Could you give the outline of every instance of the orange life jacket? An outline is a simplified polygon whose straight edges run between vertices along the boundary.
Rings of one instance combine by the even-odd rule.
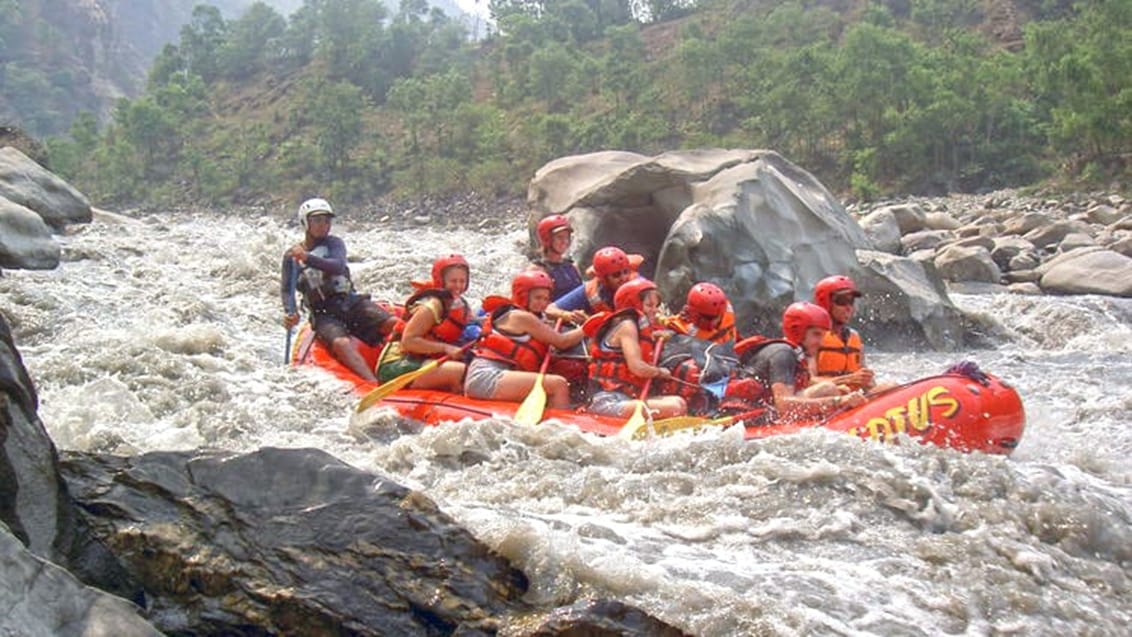
[[[734,343],[737,339],[737,333],[735,325],[735,315],[729,303],[727,308],[718,327],[713,331],[703,330],[687,317],[681,314],[664,319],[664,325],[677,333],[716,343]]]
[[[846,326],[841,331],[831,330],[827,332],[819,348],[816,360],[816,372],[818,376],[837,376],[852,373],[862,369],[863,349],[863,343],[857,331]]]
[[[584,285],[584,289],[586,300],[594,314],[602,312],[613,312],[613,307],[603,298],[603,291],[607,290],[598,277],[595,277],[588,280]]]
[[[417,308],[419,303],[427,298],[436,298],[440,300],[442,308],[440,323],[435,323],[426,336],[430,339],[449,344],[456,344],[460,339],[466,326],[470,319],[471,312],[468,303],[461,297],[455,297],[447,290],[430,288],[416,292],[405,302],[406,310],[403,322],[408,321]],[[399,340],[403,331],[404,325],[400,324],[395,329],[396,339]]]
[[[611,314],[602,319],[593,336],[589,374],[590,381],[598,385],[602,391],[614,391],[637,397],[643,388],[646,380],[632,374],[620,347],[606,345],[605,338],[617,325],[626,320],[633,320],[637,324],[642,357],[646,361],[651,361],[654,353],[656,327],[648,323],[644,316],[633,308],[628,308]]]
[[[485,324],[483,335],[474,350],[476,356],[501,361],[520,371],[538,371],[550,346],[535,339],[529,334],[513,334],[493,325],[517,306],[507,304],[496,309]]]

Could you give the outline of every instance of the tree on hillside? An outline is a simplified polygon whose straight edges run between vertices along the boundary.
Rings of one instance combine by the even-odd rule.
[[[266,68],[268,64],[282,57],[280,40],[287,28],[287,21],[273,9],[262,2],[254,2],[241,17],[229,24],[226,40],[218,52],[219,63],[225,76],[235,79],[244,78],[255,74]]]
[[[219,76],[220,66],[219,54],[228,36],[228,25],[216,6],[202,4],[194,7],[191,19],[181,30],[180,53],[184,60],[188,71],[199,76],[207,82],[211,82]]]
[[[366,99],[359,88],[348,82],[341,81],[317,85],[308,95],[306,107],[306,118],[312,123],[321,166],[328,178],[340,173],[348,166],[351,153],[361,142],[363,127],[361,115],[367,107]]]
[[[1048,136],[1058,150],[1078,157],[1083,165],[1105,157],[1132,151],[1132,3],[1122,0],[1098,0],[1078,5],[1079,14],[1075,19],[1029,25],[1026,30],[1027,67],[1033,76],[1042,108],[1048,111],[1050,121],[1046,128]]]

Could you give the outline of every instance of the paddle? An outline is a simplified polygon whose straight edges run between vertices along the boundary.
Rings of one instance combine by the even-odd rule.
[[[540,422],[547,400],[547,395],[543,383],[546,371],[551,358],[552,350],[548,347],[533,387],[530,392],[520,405],[515,414],[514,419],[519,425],[535,425]],[[563,322],[559,317],[554,328],[557,333]]]
[[[461,355],[478,341],[472,341],[459,348],[457,352],[450,354],[446,354],[438,358],[430,360],[416,370],[401,375],[382,384],[362,397],[355,411],[360,413],[394,393],[406,387],[422,376],[430,372],[451,358]]]
[[[646,400],[654,377],[650,377],[645,383],[642,389],[640,396],[636,402],[635,408],[633,413],[625,424],[618,433],[618,437],[631,440],[638,438],[638,432],[649,424],[644,412],[647,407]],[[663,346],[665,340],[658,340],[652,363],[655,366],[659,360]]]
[[[298,265],[292,257],[291,262],[290,274],[288,281],[288,298],[293,300],[295,295],[299,273]],[[283,361],[285,365],[290,361],[292,337],[294,330],[294,326],[287,328]]]

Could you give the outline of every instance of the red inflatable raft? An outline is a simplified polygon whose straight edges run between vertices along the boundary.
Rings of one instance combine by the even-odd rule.
[[[817,426],[873,440],[887,440],[904,433],[923,442],[964,451],[979,451],[995,454],[1009,454],[1019,444],[1024,428],[1024,410],[1018,393],[1002,380],[974,369],[920,379],[877,395],[864,405],[836,413],[822,420],[745,426],[745,438],[752,439],[795,432]],[[440,391],[404,389],[377,404],[395,409],[403,416],[429,424],[457,421],[467,418],[475,420],[513,416],[519,403],[477,400]],[[361,379],[337,361],[323,345],[313,338],[313,332],[304,323],[292,348],[292,364],[315,365],[352,384],[360,397],[377,386]],[[547,409],[543,418],[556,420],[601,435],[615,435],[621,431],[625,419],[604,417],[575,411]],[[372,366],[380,351],[355,340],[358,349]]]

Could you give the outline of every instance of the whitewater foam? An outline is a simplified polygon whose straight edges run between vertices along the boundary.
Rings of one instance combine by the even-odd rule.
[[[6,272],[0,280],[0,300],[41,395],[41,418],[62,448],[124,453],[209,446],[241,451],[267,446],[312,446],[421,490],[531,577],[530,600],[566,603],[585,595],[617,596],[697,635],[1125,634],[1132,615],[1129,566],[1132,562],[1132,426],[1132,301],[1094,297],[955,296],[961,308],[997,322],[1003,340],[997,349],[946,353],[870,353],[871,363],[883,378],[901,381],[940,371],[959,359],[971,359],[1015,384],[1025,401],[1029,426],[1012,458],[968,455],[909,442],[884,447],[822,430],[746,443],[734,429],[639,442],[599,438],[556,423],[520,428],[505,420],[422,427],[380,410],[353,415],[356,399],[343,385],[317,370],[284,367],[278,273],[281,253],[298,238],[298,230],[283,219],[202,214],[150,214],[133,223],[92,223],[63,237],[65,262],[54,272]],[[465,230],[361,228],[342,215],[335,228],[349,243],[355,283],[376,298],[404,298],[410,278],[425,278],[434,255],[461,251],[473,264],[471,297],[506,292],[508,276],[522,266],[522,230],[494,236]]]

